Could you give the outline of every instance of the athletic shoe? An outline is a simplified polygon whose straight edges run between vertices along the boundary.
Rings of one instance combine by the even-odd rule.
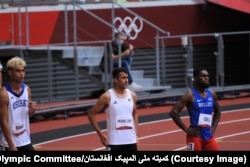
[[[134,82],[132,83],[129,85],[128,84],[128,89],[133,90],[141,90],[143,87],[142,86],[137,84]]]

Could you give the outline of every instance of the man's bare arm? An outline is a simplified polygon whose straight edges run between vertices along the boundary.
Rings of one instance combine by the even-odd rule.
[[[179,114],[183,109],[185,107],[185,103],[183,102],[185,98],[186,97],[180,97],[180,99],[176,101],[176,102],[172,108],[169,114],[171,118],[172,118],[176,125],[184,131],[186,132],[187,131],[187,127],[186,126],[182,121]]]
[[[88,113],[88,118],[91,124],[96,131],[99,136],[101,135],[101,131],[96,119],[95,115],[101,111],[104,107],[108,105],[109,98],[110,98],[108,93],[106,92],[107,93],[102,94],[98,100],[97,100],[96,104],[92,107]]]
[[[29,116],[33,116],[35,113],[37,105],[36,102],[32,101],[31,95],[32,96],[31,94],[31,90],[29,86],[27,85],[26,85],[28,92],[29,107]]]
[[[135,130],[137,134],[138,131],[138,118],[137,103],[137,96],[133,91],[132,94],[133,100],[134,102],[133,115]]]
[[[8,123],[8,116],[9,118],[8,111],[8,104],[9,102],[8,95],[5,88],[1,88],[0,91],[0,124],[3,134],[6,139],[10,151],[16,151],[17,149],[12,139],[11,130]]]
[[[211,130],[212,128],[212,133],[215,133],[217,127],[221,116],[221,112],[220,107],[219,105],[217,96],[215,92],[212,92],[214,99],[214,110],[213,119],[212,126]]]

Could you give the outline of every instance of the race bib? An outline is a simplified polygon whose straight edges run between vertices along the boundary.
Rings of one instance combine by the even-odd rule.
[[[117,117],[116,120],[116,129],[120,130],[125,129],[132,129],[133,127],[134,122],[132,117],[128,116],[129,117],[124,116],[122,117]]]
[[[201,113],[199,117],[198,126],[206,125],[211,126],[212,124],[212,115],[208,114],[205,114]]]
[[[13,126],[12,132],[13,134],[18,136],[22,134],[25,130],[24,122],[16,124]]]
[[[187,151],[194,151],[194,147],[195,143],[192,142],[190,143],[191,142],[187,143]]]

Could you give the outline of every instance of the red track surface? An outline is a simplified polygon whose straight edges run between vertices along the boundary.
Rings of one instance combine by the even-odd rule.
[[[176,150],[180,150],[181,151],[186,149],[185,144],[185,133],[176,126],[170,118],[162,120],[140,124],[138,130],[139,136],[138,150],[154,150],[152,151],[161,150],[167,151]],[[222,112],[222,116],[215,136],[219,144],[221,150],[250,150],[250,108],[242,110],[233,110],[229,112]],[[74,136],[70,136],[67,138],[59,139],[36,145],[36,150],[66,150],[71,151],[78,150],[82,151],[97,150],[103,150],[105,149],[101,144],[98,137],[95,132],[91,133]],[[31,123],[31,133],[42,132],[53,129],[87,124],[89,123],[86,116],[82,116],[70,117],[66,120],[62,119],[41,121],[39,122]],[[154,107],[142,109],[138,109],[139,116],[146,115],[164,113],[168,114],[169,111],[172,106],[168,105],[166,106]],[[245,98],[240,98],[229,100],[219,100],[220,106],[224,106],[250,103],[250,97]],[[97,120],[101,121],[105,120],[105,114],[103,113],[97,116]],[[184,121],[188,124],[188,117],[184,117]]]

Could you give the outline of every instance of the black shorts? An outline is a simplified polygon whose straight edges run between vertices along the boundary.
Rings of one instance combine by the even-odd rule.
[[[107,148],[108,151],[137,151],[137,145],[135,142],[134,144],[130,144],[118,145],[108,145]]]

